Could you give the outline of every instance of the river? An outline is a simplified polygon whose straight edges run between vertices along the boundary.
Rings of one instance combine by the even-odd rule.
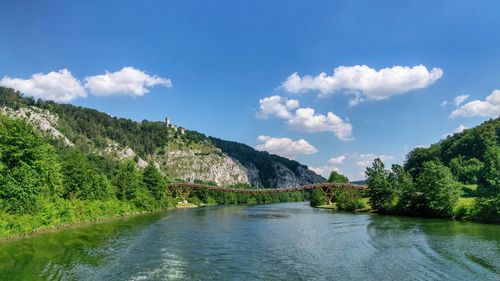
[[[147,215],[35,235],[24,239],[0,242],[0,280],[398,280],[500,280],[500,226],[438,219],[426,219],[349,213],[310,208],[306,202],[259,205],[222,206],[168,211],[160,214]]]

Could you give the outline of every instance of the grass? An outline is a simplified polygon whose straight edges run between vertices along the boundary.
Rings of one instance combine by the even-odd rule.
[[[317,208],[330,209],[336,209],[336,204],[334,203],[330,205],[321,205],[317,206]]]
[[[179,208],[194,208],[198,207],[197,205],[190,203],[184,203],[178,202],[180,203],[177,203],[176,207]]]

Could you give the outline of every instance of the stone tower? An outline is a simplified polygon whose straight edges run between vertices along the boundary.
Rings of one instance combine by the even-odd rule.
[[[167,116],[165,119],[165,122],[167,126],[170,126],[171,124],[170,117]]]

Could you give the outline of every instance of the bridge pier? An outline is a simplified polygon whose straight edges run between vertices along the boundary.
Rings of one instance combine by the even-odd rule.
[[[327,205],[331,205],[333,204],[333,200],[335,196],[335,191],[333,187],[331,186],[323,186],[318,189],[323,193],[327,201]]]
[[[175,198],[179,199],[183,202],[186,202],[194,188],[192,186],[188,185],[171,185],[167,187],[167,191],[169,195]]]

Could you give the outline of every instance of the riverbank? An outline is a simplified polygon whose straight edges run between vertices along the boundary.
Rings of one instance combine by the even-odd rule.
[[[118,200],[95,201],[73,200],[57,200],[55,201],[44,201],[40,202],[40,211],[34,214],[10,214],[0,212],[0,240],[14,240],[40,233],[55,231],[68,228],[83,226],[91,224],[110,221],[122,218],[154,213],[166,210],[171,208],[159,208],[151,210],[140,209],[131,203]]]

